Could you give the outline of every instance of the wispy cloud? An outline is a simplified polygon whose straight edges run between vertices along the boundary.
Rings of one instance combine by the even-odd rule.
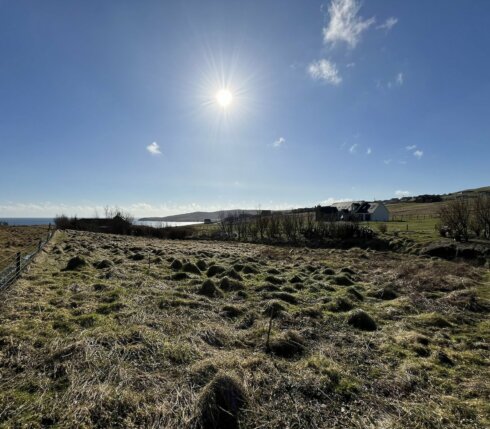
[[[406,150],[409,151],[415,150],[417,147],[417,145],[408,145],[410,146],[406,146]]]
[[[360,145],[356,144],[354,144],[349,148],[349,152],[352,154],[356,154],[357,152],[358,146]]]
[[[151,144],[146,147],[147,151],[151,153],[153,155],[161,155],[160,147],[159,146],[156,142],[152,142]]]
[[[424,154],[425,153],[421,150],[417,150],[413,152],[413,154],[416,158],[421,159]]]
[[[386,30],[387,33],[389,31],[398,23],[398,19],[394,17],[389,17],[385,22],[377,26],[376,29],[382,30]]]
[[[357,0],[332,0],[328,10],[330,17],[327,27],[323,28],[324,43],[329,44],[334,44],[337,42],[346,42],[352,49],[356,46],[360,40],[362,33],[375,23],[375,18],[364,19],[358,15],[361,5]]]
[[[386,86],[390,89],[397,86],[402,86],[404,83],[404,74],[401,72],[399,72],[396,76],[393,81],[389,81]]]
[[[372,151],[372,149],[371,148],[367,148],[366,153],[366,155],[371,155]]]
[[[391,164],[392,160],[391,159],[387,159],[382,162],[385,162],[383,163],[387,165]]]
[[[313,79],[323,81],[333,85],[338,85],[343,81],[335,64],[325,59],[321,59],[321,60],[313,62],[308,66],[308,72]]]
[[[411,194],[411,192],[406,190],[398,190],[396,191],[395,192],[395,196],[399,198],[404,197],[410,196]]]
[[[275,141],[273,143],[273,147],[279,148],[280,147],[286,142],[285,138],[281,137],[280,137]]]

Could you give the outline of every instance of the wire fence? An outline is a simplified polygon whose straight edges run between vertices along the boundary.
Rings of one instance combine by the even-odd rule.
[[[0,258],[0,266],[5,267],[4,269],[0,271],[0,290],[4,289],[17,280],[22,273],[32,261],[37,254],[43,250],[54,234],[55,230],[49,230],[45,238],[40,241],[34,249],[32,248],[26,249],[22,252],[18,252],[12,256],[4,258]]]

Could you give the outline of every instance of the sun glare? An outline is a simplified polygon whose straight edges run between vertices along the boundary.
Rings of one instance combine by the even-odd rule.
[[[232,94],[229,90],[225,89],[221,89],[216,95],[216,101],[220,107],[225,108],[227,108],[231,103],[233,98]]]

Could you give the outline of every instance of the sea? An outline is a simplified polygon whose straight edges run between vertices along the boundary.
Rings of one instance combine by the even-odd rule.
[[[22,226],[45,225],[54,224],[54,218],[0,218],[0,224],[3,222],[7,222],[8,225],[15,226]],[[144,225],[158,228],[163,227],[168,227],[185,226],[189,225],[200,224],[204,222],[173,222],[151,221],[141,221],[137,220],[133,222],[136,225]]]

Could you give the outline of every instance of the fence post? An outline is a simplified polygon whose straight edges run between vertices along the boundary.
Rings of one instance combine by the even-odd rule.
[[[16,276],[20,275],[21,269],[21,254],[19,251],[16,255]]]
[[[39,240],[38,247],[38,252],[40,252],[42,248],[42,240]]]

